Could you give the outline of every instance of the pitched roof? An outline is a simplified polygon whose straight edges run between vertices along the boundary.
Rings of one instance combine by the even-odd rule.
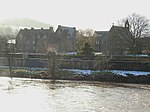
[[[100,34],[105,34],[109,32],[107,31],[95,31],[95,33]]]
[[[58,28],[62,29],[64,32],[65,30],[69,32],[70,35],[72,35],[76,32],[76,28],[74,27],[70,27],[58,25]]]
[[[108,33],[108,31],[95,31],[94,34],[98,36],[99,37],[100,37],[104,38]]]
[[[47,29],[42,29],[44,28],[39,29],[35,29],[33,28],[29,29],[25,28],[26,29],[21,29],[17,35],[17,36],[20,35],[28,36],[39,35],[48,35],[52,33],[53,33],[53,28]]]
[[[109,34],[112,29],[116,35],[119,35],[117,36],[121,39],[131,39],[132,38],[132,34],[131,33],[128,29],[129,28],[117,26],[112,26],[112,27],[109,32]]]
[[[115,25],[113,25],[108,33],[107,38],[113,39],[112,38],[118,39],[117,40],[122,42],[122,44],[129,46],[133,43],[133,37],[131,33],[128,29],[127,27],[113,26]]]

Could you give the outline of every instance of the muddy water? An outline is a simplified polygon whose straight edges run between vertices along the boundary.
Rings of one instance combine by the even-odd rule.
[[[98,82],[74,81],[63,81],[41,80],[14,78],[13,79],[0,77],[0,112],[150,112],[150,85],[116,84],[102,83]]]

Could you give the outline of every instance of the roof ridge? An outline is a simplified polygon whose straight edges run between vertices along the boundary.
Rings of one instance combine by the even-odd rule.
[[[97,32],[110,32],[108,31],[94,31]]]
[[[59,26],[62,28],[74,29],[75,27],[63,26]]]
[[[120,26],[114,26],[112,27],[124,28],[126,27]]]

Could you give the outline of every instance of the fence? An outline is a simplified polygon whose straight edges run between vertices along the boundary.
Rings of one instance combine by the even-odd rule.
[[[129,70],[137,70],[150,71],[150,57],[148,56],[144,57],[138,56],[112,56],[109,63],[110,64],[112,65],[110,69],[114,69]],[[77,57],[74,58],[73,56],[69,57],[66,56],[61,59],[58,59],[59,65],[60,68],[69,69],[95,69],[99,68],[95,66],[95,62],[94,58],[96,58],[97,57],[93,57],[93,59],[88,60],[83,58],[81,59]],[[22,57],[19,53],[19,55],[16,54],[14,58],[14,66],[27,67],[46,67],[47,63],[47,60],[42,58],[42,57],[41,53],[39,56],[34,54],[33,55],[29,54],[31,55],[27,56],[31,58],[23,58],[23,54]],[[3,66],[7,65],[7,58],[4,57],[0,57],[0,65]]]

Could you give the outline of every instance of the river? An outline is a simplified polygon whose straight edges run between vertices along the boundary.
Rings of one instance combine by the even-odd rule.
[[[0,77],[0,112],[150,112],[150,85],[127,84],[114,84],[97,82],[85,81],[74,81],[56,80],[58,81],[48,80],[32,79],[18,78]]]

